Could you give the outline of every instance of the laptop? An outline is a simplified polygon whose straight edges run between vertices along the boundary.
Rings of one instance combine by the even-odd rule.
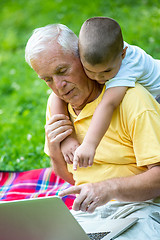
[[[76,220],[70,212],[62,200],[58,197],[49,197],[32,199],[28,199],[15,201],[1,202],[0,205],[0,240],[9,240],[13,239],[20,240],[88,240],[92,239],[94,240],[99,239],[106,240],[114,238],[127,229],[132,225],[139,219],[133,218],[119,219],[119,222],[115,223],[116,220],[111,220],[113,225],[113,229],[101,231],[102,229],[102,225],[99,235],[102,236],[98,238],[98,232],[93,233],[88,235]]]

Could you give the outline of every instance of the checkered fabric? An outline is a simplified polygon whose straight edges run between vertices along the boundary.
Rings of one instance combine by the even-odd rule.
[[[1,171],[0,174],[0,201],[7,201],[18,200],[22,199],[35,198],[49,196],[53,196],[58,195],[59,191],[63,190],[71,186],[71,185],[63,180],[59,177],[55,175],[51,168],[45,168],[43,169],[37,169],[28,171],[20,172],[7,172]],[[75,197],[74,195],[70,195],[68,196],[62,198],[62,199],[68,208],[71,209]]]

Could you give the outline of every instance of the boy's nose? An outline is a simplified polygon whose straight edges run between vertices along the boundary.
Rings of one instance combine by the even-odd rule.
[[[103,75],[100,73],[96,73],[95,78],[97,81],[100,80],[102,80],[103,79]]]

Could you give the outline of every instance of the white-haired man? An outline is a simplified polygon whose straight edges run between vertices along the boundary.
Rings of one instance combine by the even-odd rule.
[[[141,227],[148,223],[145,219],[151,211],[160,209],[158,204],[160,193],[160,106],[143,87],[137,84],[135,88],[130,88],[127,92],[121,104],[115,111],[109,128],[97,149],[94,161],[92,167],[82,168],[78,167],[77,171],[73,171],[72,164],[66,164],[61,151],[61,144],[72,132],[72,122],[74,125],[78,141],[82,142],[96,107],[101,101],[106,88],[86,76],[82,67],[78,54],[78,41],[76,35],[67,27],[60,24],[54,24],[35,30],[28,42],[26,48],[26,60],[42,80],[43,78],[47,84],[53,91],[48,101],[47,111],[46,136],[46,141],[45,152],[50,155],[53,164],[53,168],[55,172],[67,181],[76,185],[60,193],[61,196],[72,193],[78,194],[73,206],[73,210],[80,210],[91,213],[95,210],[94,215],[90,214],[90,218],[94,217],[96,213],[101,215],[101,207],[105,212],[106,216],[110,208],[114,217],[128,215],[137,215],[144,218]],[[71,121],[69,119],[63,112],[55,112],[54,107],[56,96],[68,104],[68,109]],[[154,234],[159,234],[157,228]],[[87,213],[83,215],[85,220]]]

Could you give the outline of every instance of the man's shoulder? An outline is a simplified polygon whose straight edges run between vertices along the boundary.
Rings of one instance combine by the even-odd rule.
[[[155,110],[156,108],[156,111],[160,109],[159,105],[153,97],[141,84],[137,83],[136,83],[134,88],[128,88],[128,89],[124,97],[121,105],[122,105],[123,110],[135,112],[135,113],[139,114],[145,111],[150,110]]]
[[[135,96],[137,96],[137,98],[140,98],[148,95],[148,94],[150,95],[148,91],[140,84],[139,83],[135,83],[135,87],[128,88],[127,92],[126,93],[126,97],[131,98]]]

